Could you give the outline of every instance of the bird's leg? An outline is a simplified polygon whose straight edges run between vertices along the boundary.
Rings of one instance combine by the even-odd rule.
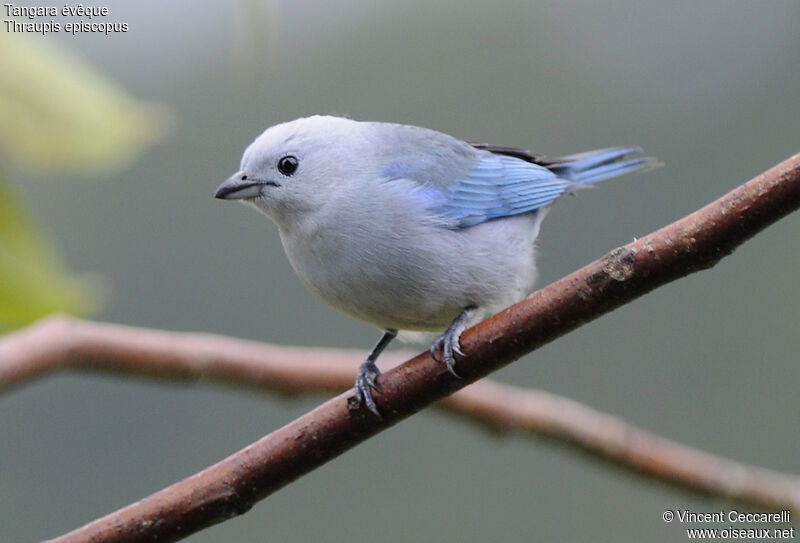
[[[361,365],[355,383],[355,389],[356,393],[355,398],[357,407],[365,405],[367,409],[380,419],[382,418],[372,397],[371,388],[379,389],[375,381],[381,373],[376,364],[376,360],[388,344],[397,336],[397,329],[386,329],[383,335],[374,347],[366,359]]]
[[[434,341],[430,349],[431,356],[439,362],[437,355],[438,351],[442,350],[442,360],[450,373],[456,377],[460,377],[455,370],[455,363],[454,352],[462,356],[465,354],[461,351],[459,341],[460,335],[466,328],[469,320],[477,308],[475,305],[469,305],[456,317],[446,331]]]

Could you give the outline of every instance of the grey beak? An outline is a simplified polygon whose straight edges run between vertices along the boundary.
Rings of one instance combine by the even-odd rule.
[[[239,171],[222,183],[218,188],[215,194],[215,198],[231,200],[256,198],[262,194],[262,188],[266,185],[275,186],[279,186],[277,182],[259,180],[251,178],[243,171]]]

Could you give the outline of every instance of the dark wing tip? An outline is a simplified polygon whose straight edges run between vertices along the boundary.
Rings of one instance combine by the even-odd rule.
[[[532,163],[537,164],[544,159],[544,155],[537,155],[526,149],[512,147],[491,145],[490,144],[469,142],[470,145],[476,149],[485,150],[495,154],[508,156]]]

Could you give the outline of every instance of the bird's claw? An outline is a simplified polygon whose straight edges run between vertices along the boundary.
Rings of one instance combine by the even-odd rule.
[[[454,353],[460,356],[465,356],[460,345],[460,335],[465,329],[470,318],[478,307],[474,305],[469,305],[456,317],[446,331],[433,342],[430,351],[431,355],[434,360],[443,362],[450,373],[457,378],[461,377],[455,370],[455,358]],[[442,360],[438,359],[437,352],[442,351]]]
[[[371,389],[380,390],[376,382],[376,378],[381,374],[374,361],[368,360],[361,365],[355,384],[355,392],[354,401],[351,407],[357,409],[363,405],[379,419],[382,419],[372,396]]]
[[[436,360],[444,363],[449,372],[455,377],[460,378],[460,376],[455,370],[455,360],[454,353],[465,356],[460,346],[459,339],[461,331],[451,327],[434,341],[430,349],[431,356]],[[437,357],[440,350],[442,354],[442,360]]]

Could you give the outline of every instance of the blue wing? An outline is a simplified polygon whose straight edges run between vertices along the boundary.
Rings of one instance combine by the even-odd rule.
[[[617,176],[658,166],[658,161],[648,157],[629,157],[642,151],[637,147],[614,147],[549,159],[519,149],[484,145],[471,146],[453,139],[451,145],[445,145],[449,140],[442,141],[441,134],[435,138],[419,139],[419,145],[398,156],[394,148],[395,159],[381,173],[381,178],[388,180],[400,179],[409,180],[417,184],[419,198],[426,207],[449,222],[456,228],[468,227],[499,218],[532,212],[550,204],[563,194]]]
[[[637,147],[614,147],[550,159],[534,156],[515,149],[499,148],[493,153],[488,152],[479,156],[478,161],[464,178],[444,188],[444,201],[436,204],[433,210],[447,218],[456,221],[457,227],[467,227],[498,218],[530,212],[550,204],[565,192],[575,190],[617,176],[658,166],[658,161],[648,157],[628,157],[642,150]]]
[[[548,205],[576,183],[560,178],[548,168],[512,157],[487,153],[481,156],[476,164],[464,178],[452,184],[446,191],[446,200],[432,210],[456,222],[458,227],[467,227],[498,218],[529,212]]]

